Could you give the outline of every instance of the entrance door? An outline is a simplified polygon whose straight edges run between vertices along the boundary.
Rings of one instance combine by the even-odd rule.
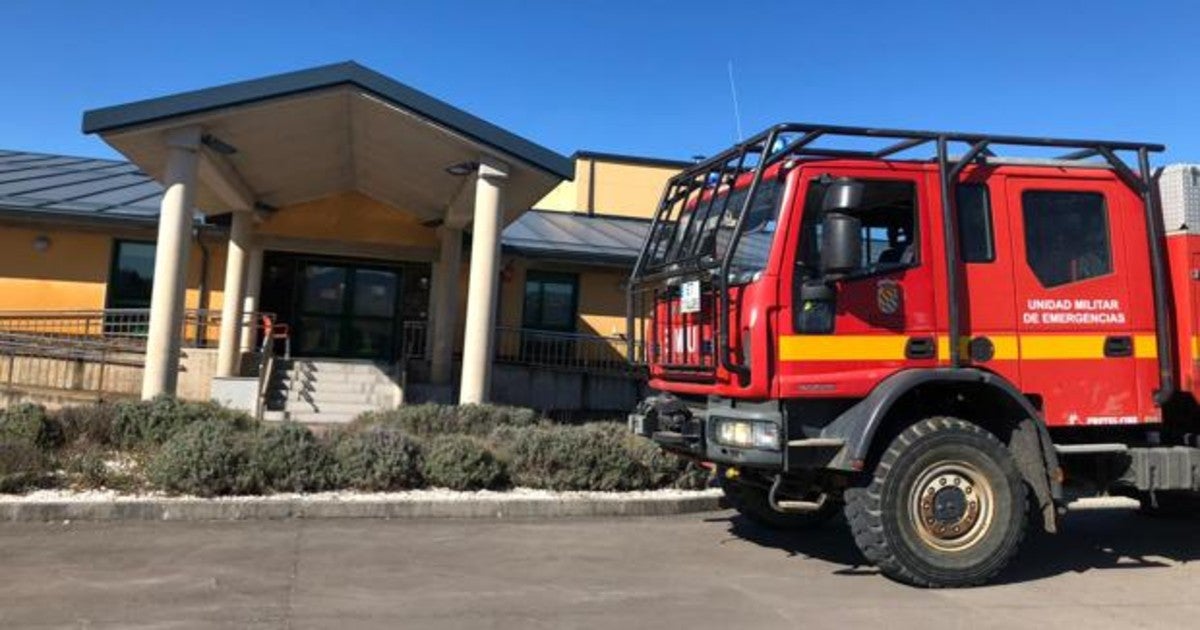
[[[296,328],[296,352],[301,355],[370,358],[389,360],[394,357],[397,314],[401,286],[399,270],[394,269],[365,267],[323,262],[302,262],[299,267]]]

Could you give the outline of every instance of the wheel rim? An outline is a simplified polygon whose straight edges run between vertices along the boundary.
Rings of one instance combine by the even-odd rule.
[[[930,546],[943,551],[955,552],[966,550],[979,542],[990,528],[994,514],[994,494],[990,483],[979,468],[966,462],[938,462],[928,467],[918,476],[909,500],[910,517],[920,538]]]

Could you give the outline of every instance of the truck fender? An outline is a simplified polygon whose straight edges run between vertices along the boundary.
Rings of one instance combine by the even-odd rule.
[[[876,435],[896,403],[916,388],[935,387],[939,385],[969,385],[983,388],[989,394],[1012,406],[1019,414],[1007,435],[1001,435],[1013,455],[1016,465],[1033,492],[1043,516],[1045,529],[1050,532],[1056,531],[1056,502],[1062,498],[1058,458],[1046,426],[1040,420],[1041,414],[1013,384],[997,374],[974,368],[930,368],[902,370],[883,380],[863,399],[842,413],[823,429],[821,437],[841,439],[845,446],[828,466],[849,471],[861,470],[869,457]]]

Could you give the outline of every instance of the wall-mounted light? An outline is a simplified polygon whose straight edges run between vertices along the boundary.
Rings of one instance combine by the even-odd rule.
[[[49,236],[43,235],[39,235],[33,239],[33,248],[35,251],[40,253],[48,251],[51,245],[51,240]]]
[[[206,133],[202,135],[201,140],[203,144],[219,154],[227,156],[237,153],[237,148],[223,141],[214,135]]]
[[[445,170],[448,174],[456,176],[464,176],[469,174],[478,170],[479,164],[476,162],[462,162],[445,167]]]

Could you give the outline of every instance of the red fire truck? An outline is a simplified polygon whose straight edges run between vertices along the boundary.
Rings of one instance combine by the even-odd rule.
[[[782,123],[670,179],[629,284],[629,350],[646,364],[654,394],[630,414],[630,428],[675,453],[715,464],[729,501],[748,518],[773,527],[806,528],[842,511],[864,556],[895,580],[932,587],[976,585],[993,577],[1015,554],[1030,520],[1054,533],[1068,498],[1082,493],[1129,495],[1158,511],[1188,505],[1200,486],[1200,237],[1188,234],[1187,214],[1200,226],[1200,207],[1164,210],[1149,156],[1164,147],[1147,143],[900,130]]]

